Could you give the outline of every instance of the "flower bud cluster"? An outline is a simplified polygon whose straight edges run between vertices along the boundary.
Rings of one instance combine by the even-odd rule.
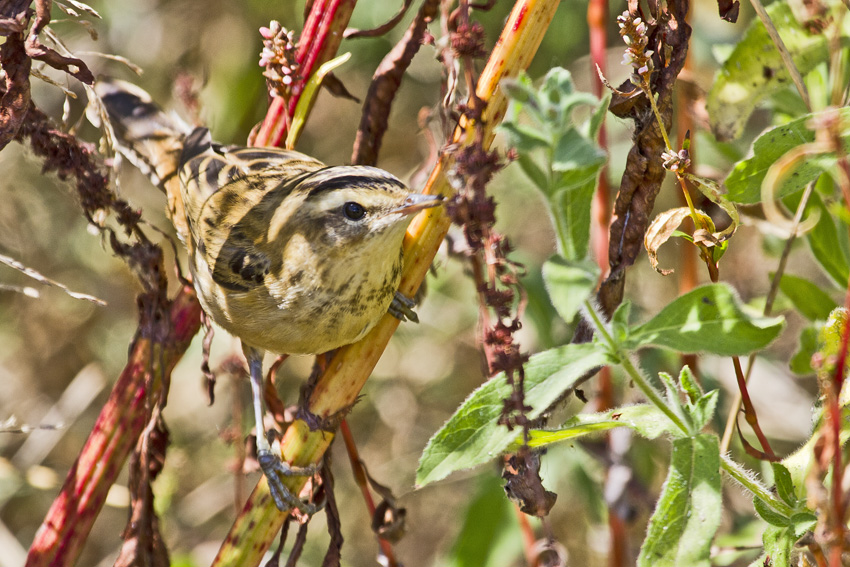
[[[633,16],[627,11],[616,18],[620,29],[619,32],[627,46],[622,64],[633,67],[636,72],[631,78],[632,83],[639,86],[643,83],[648,83],[654,67],[651,57],[654,52],[645,50],[649,42],[648,25],[639,17]]]
[[[287,97],[290,93],[292,85],[300,83],[299,65],[296,58],[296,48],[293,38],[293,31],[288,30],[276,21],[272,21],[268,27],[261,27],[259,31],[262,37],[264,46],[260,55],[259,65],[266,68],[263,74],[266,78],[273,96]]]

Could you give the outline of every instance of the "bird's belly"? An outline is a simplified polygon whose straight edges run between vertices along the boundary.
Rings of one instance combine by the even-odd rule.
[[[250,345],[276,353],[295,354],[315,354],[325,352],[355,342],[364,336],[387,311],[398,285],[400,265],[384,273],[376,274],[367,273],[357,274],[345,281],[331,281],[317,275],[314,279],[319,285],[286,285],[267,276],[265,285],[257,286],[245,292],[234,292],[209,283],[196,275],[196,287],[203,307],[213,320],[230,333]]]

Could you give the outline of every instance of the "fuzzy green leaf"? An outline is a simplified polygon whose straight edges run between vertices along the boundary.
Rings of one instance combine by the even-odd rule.
[[[603,164],[599,162],[596,166],[560,173],[558,186],[549,190],[547,197],[558,237],[559,251],[568,261],[583,261],[588,255],[590,238],[591,208],[598,175]]]
[[[778,496],[791,507],[796,507],[798,500],[791,475],[787,467],[783,464],[775,462],[771,464],[774,476],[774,481],[777,491]]]
[[[500,373],[474,391],[449,420],[431,439],[426,447],[420,460],[416,481],[420,486],[439,480],[455,471],[470,468],[487,462],[503,453],[517,434],[498,423],[503,407],[503,400],[512,393],[504,373]],[[579,378],[592,369],[609,364],[609,359],[604,348],[594,343],[568,345],[533,355],[525,366],[525,402],[533,408],[526,416],[531,419],[535,419],[574,385]]]
[[[523,171],[541,192],[543,192],[547,189],[549,182],[547,175],[536,162],[528,153],[520,153],[517,158],[517,162]]]
[[[625,345],[625,349],[632,350],[651,345],[667,347],[684,353],[707,352],[727,356],[744,355],[764,347],[777,337],[784,324],[782,318],[770,318],[749,314],[743,307],[735,292],[725,284],[712,284],[697,288],[673,301],[648,322],[632,329]]]
[[[766,528],[762,536],[765,554],[757,560],[749,565],[752,567],[763,567],[768,560],[770,565],[782,566],[791,565],[791,552],[797,539],[794,535],[794,531],[792,527],[779,527],[771,525]]]
[[[644,404],[616,408],[602,412],[591,414],[579,414],[570,419],[562,426],[556,429],[538,430],[531,430],[529,444],[533,448],[546,446],[604,432],[617,427],[629,427],[644,438],[655,439],[662,435],[671,435],[677,432],[678,428],[670,421],[662,411],[653,406]],[[519,447],[521,441],[518,436],[512,446]]]
[[[811,359],[817,349],[818,328],[814,326],[809,326],[804,328],[801,332],[797,351],[793,354],[789,364],[791,371],[799,375],[807,375],[815,372],[811,365]]]
[[[605,163],[607,156],[605,152],[599,148],[595,141],[584,137],[579,131],[573,128],[568,128],[558,139],[554,146],[552,169],[557,172],[586,171],[585,175],[595,177],[595,173]]]
[[[764,521],[773,526],[784,527],[791,525],[791,519],[775,510],[769,506],[763,501],[756,496],[753,500],[753,505],[756,512]]]
[[[500,130],[506,134],[509,143],[518,149],[520,166],[545,197],[558,238],[559,251],[567,260],[576,261],[586,258],[588,253],[591,205],[598,175],[606,160],[606,153],[597,146],[595,138],[604,116],[607,100],[601,102],[591,95],[575,90],[569,72],[560,68],[553,68],[546,76],[538,89],[534,89],[530,80],[524,75],[513,81],[504,81],[505,91],[512,100]],[[592,106],[591,119],[580,126],[574,121],[573,112],[578,106]]]
[[[721,486],[719,446],[717,436],[701,434],[694,437],[674,440],[670,468],[658,502],[649,523],[647,536],[640,551],[637,563],[638,567],[709,567],[711,543],[721,520]]]

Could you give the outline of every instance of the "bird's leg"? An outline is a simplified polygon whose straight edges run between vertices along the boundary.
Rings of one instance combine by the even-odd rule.
[[[419,322],[418,316],[413,309],[416,305],[416,301],[404,295],[400,292],[396,291],[393,299],[388,309],[389,314],[395,317],[403,322],[410,321],[415,323]]]
[[[279,445],[275,443],[277,451],[273,451],[267,438],[263,423],[264,408],[263,399],[263,351],[243,344],[243,350],[247,359],[249,366],[253,405],[256,425],[257,449],[257,458],[261,468],[267,479],[270,492],[277,508],[282,511],[287,511],[293,507],[308,515],[315,514],[320,507],[303,501],[293,494],[283,483],[284,477],[301,476],[313,476],[318,470],[317,464],[306,467],[295,467],[281,461]]]

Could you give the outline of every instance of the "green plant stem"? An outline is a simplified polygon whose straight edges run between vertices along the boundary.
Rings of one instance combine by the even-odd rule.
[[[666,147],[668,151],[672,152],[674,151],[666,130],[662,117],[655,101],[654,93],[652,92],[651,87],[647,78],[643,77],[642,89],[646,95],[649,101],[657,122]]]
[[[633,363],[629,354],[621,351],[608,331],[598,313],[592,306],[589,301],[584,301],[587,312],[593,323],[597,334],[608,346],[623,368],[632,382],[638,386],[650,402],[659,409],[685,434],[691,435],[690,429],[664,400],[662,394],[657,391]],[[721,468],[759,499],[777,512],[789,518],[793,513],[793,509],[770,493],[769,489],[754,478],[753,474],[747,471],[744,467],[725,455],[721,454]]]
[[[790,506],[778,498],[770,492],[769,488],[754,478],[752,474],[740,464],[731,459],[728,455],[721,454],[721,468],[756,497],[760,499],[767,505],[777,512],[789,518],[793,515],[794,511]]]
[[[663,396],[654,388],[633,363],[629,354],[621,351],[607,330],[598,313],[592,306],[589,301],[585,301],[585,306],[595,326],[599,337],[601,337],[626,371],[630,378],[641,390],[650,402],[663,412],[677,427],[687,434],[691,434],[689,428],[669,405],[664,401]]]
[[[674,151],[661,115],[654,98],[648,79],[643,77],[641,88],[649,100],[652,109],[668,152],[674,153]],[[695,229],[709,230],[703,219],[697,214],[688,190],[685,178],[682,171],[678,170],[675,173],[680,185],[690,213]],[[710,273],[715,274],[717,270],[716,265],[713,266],[712,255],[705,245],[694,243],[699,249],[700,253],[708,268]],[[712,281],[716,281],[713,276]]]

